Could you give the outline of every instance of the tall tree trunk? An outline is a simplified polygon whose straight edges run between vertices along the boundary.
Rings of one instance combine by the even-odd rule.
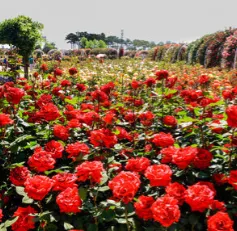
[[[28,79],[28,73],[29,61],[29,57],[27,56],[23,56],[24,71],[24,77]]]

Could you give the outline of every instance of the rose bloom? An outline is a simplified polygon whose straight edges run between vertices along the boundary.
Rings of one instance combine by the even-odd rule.
[[[23,167],[24,166],[20,167],[16,167],[10,170],[10,174],[9,178],[12,183],[13,184],[17,186],[23,186],[27,178],[30,177],[30,173],[27,167]]]
[[[91,182],[100,183],[102,177],[102,173],[104,170],[103,165],[101,161],[86,161],[76,167],[76,173],[78,177],[78,181],[81,182],[85,182],[86,180],[90,180]]]
[[[42,94],[38,100],[37,99],[36,105],[40,108],[44,105],[50,103],[52,103],[52,96],[48,94]]]
[[[209,231],[234,231],[233,226],[234,223],[230,218],[228,214],[229,213],[222,212],[218,212],[214,215],[209,217],[207,222],[208,230]]]
[[[40,68],[43,72],[47,71],[48,69],[48,68],[47,64],[43,63]]]
[[[18,217],[18,219],[12,224],[11,229],[14,231],[26,231],[30,230],[35,229],[35,222],[34,217],[35,216],[31,215],[38,212],[33,208],[30,206],[28,206],[24,208],[22,207],[18,207],[18,209],[14,212],[13,217]]]
[[[156,201],[150,196],[143,196],[143,195],[138,197],[138,201],[134,203],[134,205],[135,211],[138,217],[143,219],[145,220],[149,220],[153,218],[153,215],[151,209],[152,204]]]
[[[61,173],[59,173],[53,176],[52,179],[54,184],[52,190],[55,191],[62,191],[70,187],[70,188],[77,187],[77,184],[75,182],[77,181],[77,177],[76,174],[65,172]]]
[[[132,201],[141,184],[140,177],[137,173],[133,172],[127,172],[123,171],[121,172],[111,180],[109,181],[108,185],[111,190],[112,190],[113,194],[114,197],[123,201],[123,203],[127,204]]]
[[[205,75],[202,75],[198,77],[198,81],[200,84],[204,84],[208,82],[209,82],[209,76]]]
[[[186,191],[185,187],[181,184],[177,182],[173,183],[171,183],[167,186],[165,190],[168,195],[172,197],[173,197],[178,200],[178,204],[181,205],[183,204],[184,200],[184,192]]]
[[[91,144],[92,144],[96,147],[103,147],[112,148],[117,143],[117,139],[116,135],[115,135],[108,129],[100,129],[98,130],[93,130],[90,134],[90,139],[89,137]]]
[[[166,196],[158,198],[153,204],[151,208],[153,215],[154,220],[160,223],[161,223],[162,226],[167,227],[171,226],[174,222],[178,222],[181,214],[179,209],[178,202],[176,199],[167,195]]]
[[[157,80],[167,79],[169,75],[168,71],[166,70],[158,70],[160,71],[156,71],[155,75],[157,76]]]
[[[139,157],[137,158],[132,158],[127,161],[127,163],[125,167],[126,170],[130,171],[139,172],[143,173],[148,167],[149,165],[150,167],[150,160],[147,158],[143,157]]]
[[[35,200],[43,200],[44,198],[48,193],[51,189],[53,185],[53,181],[49,178],[45,176],[40,175],[36,175],[32,177],[29,177],[24,184],[25,188],[25,191],[29,197]]]
[[[68,157],[69,158],[73,158],[78,157],[81,153],[83,156],[89,154],[90,149],[89,148],[86,144],[78,142],[72,144],[68,144],[66,148],[66,152],[69,154]]]
[[[177,165],[180,169],[184,169],[188,167],[195,158],[198,152],[197,148],[191,147],[187,147],[183,148],[180,148],[172,157],[172,162]]]
[[[172,146],[165,148],[161,149],[160,154],[161,152],[162,156],[161,163],[164,164],[171,163],[172,161],[172,156],[179,151],[179,149],[173,146]]]
[[[226,110],[226,113],[228,117],[227,120],[227,122],[230,127],[237,128],[237,105],[231,105],[233,106],[229,106]]]
[[[204,185],[200,185],[194,184],[196,185],[189,186],[187,190],[186,190],[184,194],[185,202],[190,205],[192,211],[196,211],[203,212],[208,208],[210,207],[213,201],[215,194],[208,186]]]
[[[198,152],[196,156],[193,161],[193,165],[194,167],[202,170],[208,168],[210,165],[211,161],[213,157],[211,153],[207,150],[206,149],[198,148]]]
[[[177,121],[175,117],[173,116],[168,115],[163,118],[163,122],[165,125],[172,126],[176,126],[177,125]]]
[[[229,181],[229,185],[230,184],[233,186],[236,191],[237,189],[237,170],[232,170],[231,172],[230,170],[230,175],[228,183]]]
[[[53,103],[49,103],[44,105],[43,105],[40,110],[37,114],[41,119],[47,121],[47,122],[56,120],[60,115],[58,108]]]
[[[10,118],[10,115],[2,113],[1,115],[0,113],[0,127],[2,127],[8,125],[13,124],[14,121]]]
[[[165,147],[172,146],[174,144],[174,140],[171,134],[167,134],[163,132],[161,132],[159,133],[154,135],[154,137],[152,141],[155,145],[163,148]]]
[[[74,75],[78,73],[78,71],[75,67],[71,67],[69,70],[69,74],[72,75]]]
[[[86,85],[82,84],[76,84],[77,90],[80,92],[84,92],[86,89],[87,88]]]
[[[42,172],[53,169],[56,162],[54,158],[53,158],[51,153],[41,150],[35,150],[34,154],[33,155],[29,157],[28,161],[28,165],[33,169],[38,172]]]
[[[61,213],[76,213],[81,212],[80,206],[81,208],[82,204],[82,201],[79,195],[77,186],[72,188],[68,188],[60,193],[57,197],[56,199],[56,203],[58,204]]]
[[[5,96],[8,102],[14,104],[19,104],[22,98],[25,94],[24,90],[17,88],[12,87],[7,87],[6,92],[7,93],[4,93]]]
[[[54,75],[57,76],[62,76],[63,74],[63,70],[62,70],[58,68],[57,67],[54,71]]]
[[[0,209],[0,222],[2,222],[3,214],[2,209]]]
[[[59,142],[54,140],[51,140],[51,141],[45,144],[45,151],[50,152],[52,157],[55,159],[57,158],[61,158],[62,156],[63,151],[64,149],[63,145]]]
[[[55,125],[53,128],[53,130],[54,136],[64,141],[66,141],[69,137],[69,129],[66,127],[62,125]]]
[[[215,182],[217,185],[221,185],[227,183],[228,183],[228,178],[225,174],[219,173],[215,173],[214,175],[213,173],[213,178]]]
[[[172,171],[169,166],[164,164],[159,164],[161,165],[153,165],[148,167],[145,172],[145,176],[150,180],[150,185],[153,186],[166,186],[170,183],[172,174]]]
[[[153,113],[149,111],[143,113],[141,113],[138,118],[139,118],[141,123],[145,126],[151,126],[155,117]]]

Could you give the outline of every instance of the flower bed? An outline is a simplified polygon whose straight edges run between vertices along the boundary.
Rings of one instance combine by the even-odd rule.
[[[0,87],[0,102],[1,106],[0,119],[0,162],[2,167],[0,171],[1,192],[0,211],[0,230],[4,231],[10,229],[15,231],[28,230],[82,230],[86,231],[103,230],[107,231],[118,230],[161,230],[178,231],[187,230],[214,231],[223,230],[232,231],[236,230],[237,198],[237,130],[237,111],[236,100],[237,90],[229,80],[230,73],[225,71],[207,70],[202,68],[161,64],[137,60],[107,60],[103,63],[91,60],[73,68],[70,62],[64,61],[51,73],[47,73],[48,65],[44,62],[30,80],[19,78],[16,83],[7,83]],[[160,70],[166,65],[170,70]]]

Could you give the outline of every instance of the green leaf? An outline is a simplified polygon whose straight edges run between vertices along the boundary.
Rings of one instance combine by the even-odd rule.
[[[69,230],[74,228],[70,223],[66,222],[64,222],[64,228],[65,230]]]
[[[16,190],[17,194],[22,196],[26,196],[26,194],[24,190],[24,187],[18,186],[16,186]]]
[[[22,200],[22,203],[27,204],[31,204],[35,201],[27,196],[24,196]]]
[[[5,228],[9,227],[17,221],[18,217],[18,216],[14,218],[15,219],[5,221],[4,226]]]
[[[82,186],[79,188],[79,193],[80,197],[83,201],[86,200],[87,196],[87,192],[88,190]]]

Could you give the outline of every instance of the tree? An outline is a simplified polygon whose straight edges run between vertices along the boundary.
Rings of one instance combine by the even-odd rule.
[[[71,48],[73,48],[75,44],[78,44],[79,40],[79,38],[77,34],[71,33],[67,35],[65,39],[66,40],[69,42],[66,42],[71,44]]]
[[[47,54],[50,50],[55,49],[57,49],[56,44],[53,42],[48,42],[46,39],[43,49],[44,53],[46,53]]]
[[[84,48],[86,47],[86,44],[88,41],[86,37],[82,37],[80,41],[81,47]]]
[[[107,48],[107,47],[106,43],[102,40],[99,40],[98,43],[98,48]]]
[[[38,22],[32,21],[32,19],[26,16],[18,16],[18,17],[11,19],[4,20],[0,25],[0,42],[4,44],[10,44],[16,46],[20,55],[22,55],[23,59],[25,77],[27,78],[28,76],[28,70],[29,58],[32,53],[34,50],[37,43],[42,37],[41,32],[43,28],[43,24],[42,24]]]

